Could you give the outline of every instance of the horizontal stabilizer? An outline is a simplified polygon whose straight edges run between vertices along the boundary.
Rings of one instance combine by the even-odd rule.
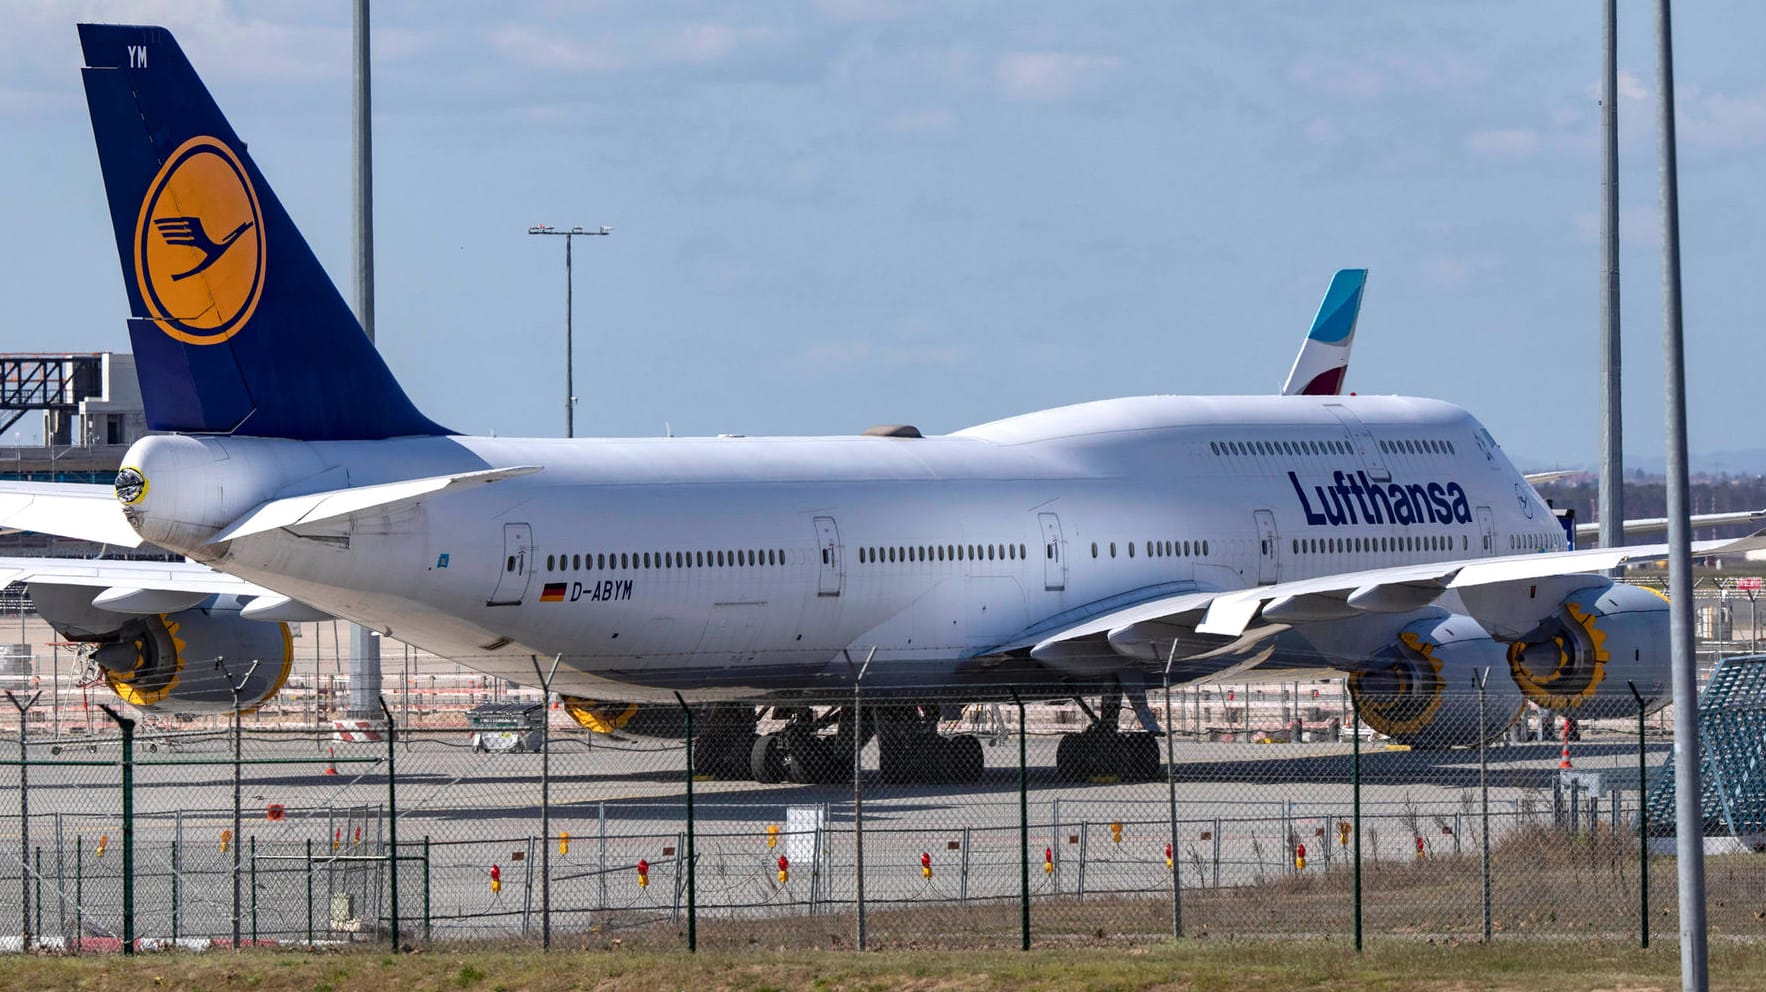
[[[26,531],[95,542],[118,547],[135,548],[144,543],[125,517],[112,487],[107,485],[28,482],[0,482],[0,528],[9,531]]]
[[[248,512],[209,541],[213,545],[275,530],[315,523],[369,510],[383,510],[447,491],[493,483],[538,472],[541,466],[517,466],[431,477],[316,493],[268,501]]]

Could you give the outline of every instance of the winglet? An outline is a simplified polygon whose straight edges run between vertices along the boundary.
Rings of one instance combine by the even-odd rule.
[[[1339,395],[1345,379],[1357,320],[1368,273],[1367,269],[1342,269],[1335,274],[1282,390],[1281,395]]]

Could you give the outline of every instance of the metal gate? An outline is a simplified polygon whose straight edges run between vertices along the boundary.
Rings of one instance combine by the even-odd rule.
[[[518,605],[523,599],[531,580],[533,569],[533,543],[531,526],[524,523],[504,524],[505,562],[494,591],[486,605]]]
[[[1043,539],[1045,555],[1045,591],[1059,591],[1065,588],[1066,569],[1064,555],[1064,542],[1058,516],[1053,513],[1040,513],[1039,518]]]
[[[841,545],[834,517],[818,516],[813,519],[816,527],[820,566],[818,594],[822,596],[837,596],[841,593],[843,581],[843,570],[841,556]]]

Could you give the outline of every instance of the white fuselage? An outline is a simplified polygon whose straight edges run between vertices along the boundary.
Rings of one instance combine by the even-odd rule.
[[[671,438],[632,440],[417,438],[342,443],[166,436],[139,441],[126,463],[140,468],[152,487],[133,518],[143,536],[309,604],[491,673],[527,682],[559,655],[557,690],[601,698],[653,698],[677,688],[747,693],[809,690],[848,682],[854,663],[876,652],[867,684],[1001,683],[1018,677],[995,650],[1103,609],[1186,589],[1221,590],[1405,563],[1562,549],[1565,539],[1548,509],[1469,413],[1439,401],[1393,397],[1139,397],[1047,410],[937,437]],[[394,509],[207,546],[206,538],[267,499],[300,493],[516,465],[543,465],[543,472]]]

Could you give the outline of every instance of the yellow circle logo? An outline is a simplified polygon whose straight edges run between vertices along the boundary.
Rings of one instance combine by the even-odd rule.
[[[200,135],[183,143],[162,167],[147,190],[136,227],[134,253],[138,286],[150,315],[167,335],[186,343],[204,345],[223,343],[245,326],[261,297],[266,261],[262,214],[257,196],[243,164],[230,148],[216,138]]]

